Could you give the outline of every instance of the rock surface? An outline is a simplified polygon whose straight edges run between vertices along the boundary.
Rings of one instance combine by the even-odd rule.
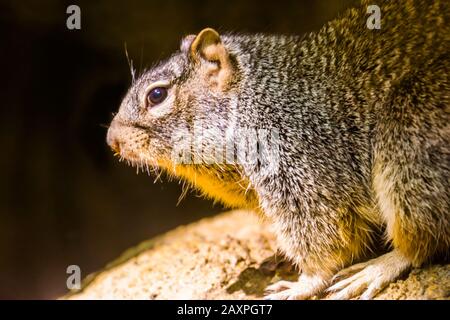
[[[275,240],[269,226],[255,215],[244,211],[232,211],[185,226],[180,227],[159,237],[147,241],[127,251],[103,270],[86,278],[83,282],[81,290],[70,293],[62,298],[69,299],[262,299],[266,286],[281,279],[296,280],[297,272],[292,266],[275,255]],[[450,264],[445,265],[436,265],[414,270],[405,278],[394,283],[377,295],[376,299],[450,299]]]

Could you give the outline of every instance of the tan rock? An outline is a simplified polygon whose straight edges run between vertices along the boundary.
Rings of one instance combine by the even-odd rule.
[[[63,298],[72,299],[262,299],[266,286],[281,279],[296,280],[297,272],[291,265],[274,255],[276,246],[274,237],[268,225],[254,214],[243,211],[232,211],[185,226],[180,227],[159,237],[147,241],[127,251],[103,270],[87,277],[83,282],[82,289],[77,292],[71,292]],[[450,265],[435,265],[423,269],[413,270],[406,279],[397,281],[381,292],[376,299],[448,299],[450,295]]]

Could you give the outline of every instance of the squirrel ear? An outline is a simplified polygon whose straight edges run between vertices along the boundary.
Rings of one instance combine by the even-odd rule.
[[[208,73],[214,84],[219,86],[220,89],[225,89],[229,83],[231,78],[233,69],[228,52],[223,44],[219,35],[214,29],[206,28],[199,33],[192,42],[190,46],[190,54],[194,61],[199,62],[201,58],[211,62],[216,62],[216,66],[211,66],[208,71]]]
[[[186,36],[182,39],[180,46],[180,50],[185,53],[189,53],[191,46],[196,37],[196,35],[191,34]]]
[[[219,35],[214,29],[210,28],[205,28],[198,34],[192,42],[190,48],[191,54],[194,59],[200,56],[208,60],[217,60],[217,57],[213,57],[215,47],[218,45],[221,45],[221,40]]]

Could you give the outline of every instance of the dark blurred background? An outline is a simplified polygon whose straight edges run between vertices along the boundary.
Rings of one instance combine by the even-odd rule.
[[[181,37],[209,26],[221,31],[232,31],[301,34],[315,30],[354,2],[345,0],[248,1],[234,0],[221,2],[209,1],[47,1],[0,1],[1,69],[0,158],[0,299],[35,299],[56,298],[66,292],[66,267],[72,263],[81,267],[83,277],[101,268],[131,246],[176,227],[225,210],[191,193],[177,206],[182,187],[176,182],[161,181],[154,184],[154,177],[136,174],[134,169],[118,162],[105,143],[106,127],[130,84],[130,73],[124,50],[125,43],[136,67],[141,69],[165,57],[178,48]],[[81,30],[67,30],[66,25],[66,7],[76,3],[81,9]]]

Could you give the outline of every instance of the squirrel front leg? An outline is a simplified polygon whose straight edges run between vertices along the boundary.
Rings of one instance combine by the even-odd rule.
[[[298,266],[301,273],[297,282],[280,281],[268,287],[266,299],[283,300],[290,300],[307,299],[322,295],[330,285],[335,274],[344,267],[350,265],[354,260],[358,260],[366,255],[366,249],[371,246],[373,232],[369,231],[369,222],[364,218],[356,213],[352,207],[340,209],[330,209],[320,212],[308,212],[308,220],[299,213],[282,214],[274,217],[274,228],[277,234],[278,244],[282,252]]]

